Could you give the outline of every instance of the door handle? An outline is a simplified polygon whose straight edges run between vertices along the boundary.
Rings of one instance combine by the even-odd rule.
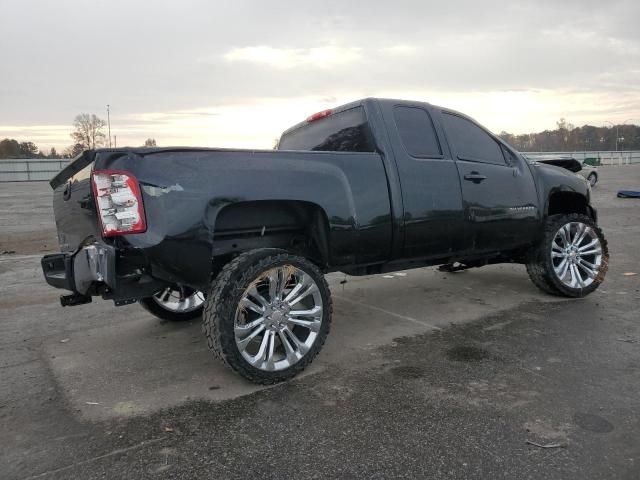
[[[475,171],[473,171],[469,173],[471,174],[465,174],[464,177],[465,180],[470,181],[477,184],[488,178],[486,176],[482,175]]]

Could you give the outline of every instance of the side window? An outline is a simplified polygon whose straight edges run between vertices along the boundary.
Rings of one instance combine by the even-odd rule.
[[[427,111],[421,108],[401,106],[394,107],[394,118],[402,141],[408,153],[414,157],[440,157],[442,153],[432,121]]]
[[[505,161],[501,147],[493,138],[482,129],[469,120],[453,114],[443,112],[444,125],[448,136],[450,140],[455,146],[457,153],[459,159],[504,165]]]

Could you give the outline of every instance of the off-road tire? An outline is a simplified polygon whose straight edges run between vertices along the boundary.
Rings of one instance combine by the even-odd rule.
[[[592,187],[595,186],[598,180],[598,175],[594,172],[591,172],[587,178],[588,183],[589,182]]]
[[[223,267],[212,286],[206,299],[203,317],[203,329],[209,349],[230,368],[251,382],[261,384],[274,384],[292,378],[304,370],[312,361],[322,347],[329,332],[332,313],[331,293],[324,276],[317,266],[305,258],[292,254],[280,249],[267,248],[248,251],[239,255]],[[247,287],[262,273],[272,268],[286,264],[290,264],[302,270],[313,278],[317,285],[323,300],[323,314],[322,323],[315,342],[308,352],[298,361],[286,369],[274,371],[266,371],[256,368],[245,360],[239,350],[235,340],[234,325],[237,306]]]
[[[527,271],[532,282],[543,292],[554,295],[574,298],[583,297],[596,290],[603,280],[607,271],[609,258],[607,242],[602,231],[591,218],[583,214],[573,213],[553,215],[547,218],[544,229],[542,240],[533,248],[528,257],[526,265]],[[570,288],[559,280],[554,270],[551,257],[551,243],[561,226],[573,222],[580,222],[589,226],[596,232],[602,248],[602,263],[598,275],[591,284],[583,288]]]
[[[140,306],[158,318],[162,320],[174,322],[182,322],[201,318],[203,314],[204,305],[194,310],[186,312],[172,312],[160,306],[153,298],[150,297],[139,300]]]

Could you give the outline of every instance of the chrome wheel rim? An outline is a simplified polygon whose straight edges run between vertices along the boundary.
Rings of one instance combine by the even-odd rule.
[[[571,222],[562,226],[555,235],[551,247],[551,258],[554,271],[558,279],[566,286],[572,288],[584,288],[592,284],[598,275],[602,264],[602,245],[594,229],[588,225],[580,222]]]
[[[167,288],[157,293],[152,297],[157,304],[167,310],[176,313],[187,313],[201,308],[205,300],[204,293],[190,288],[175,285]]]
[[[240,352],[245,360],[254,367],[264,371],[277,371],[286,369],[300,361],[312,347],[316,340],[322,324],[323,312],[323,302],[318,286],[312,277],[300,269],[292,265],[282,265],[265,271],[245,289],[237,308],[234,323],[235,342]]]
[[[596,183],[596,175],[592,173],[592,174],[589,175],[588,179],[591,186],[594,186]]]

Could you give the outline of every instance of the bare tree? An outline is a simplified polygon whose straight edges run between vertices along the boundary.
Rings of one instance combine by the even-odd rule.
[[[73,123],[74,131],[70,134],[76,145],[81,145],[84,150],[92,150],[104,144],[105,135],[102,131],[106,124],[104,120],[101,119],[94,114],[89,114],[83,113],[76,116]]]
[[[147,147],[156,147],[157,145],[156,140],[153,138],[149,138],[145,141],[144,146]]]
[[[84,145],[79,144],[75,144],[66,148],[63,153],[63,158],[73,158],[77,156],[82,153],[85,149]]]

